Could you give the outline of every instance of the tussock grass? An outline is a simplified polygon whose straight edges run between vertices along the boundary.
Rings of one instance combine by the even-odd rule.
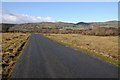
[[[2,54],[1,52],[2,56],[2,63],[1,61],[2,65],[3,68],[2,69],[2,74],[3,78],[7,78],[10,74],[12,70],[18,59],[19,54],[20,56],[20,51],[21,51],[23,46],[21,45],[25,44],[25,43],[27,40],[29,36],[29,33],[2,33],[2,44],[1,42],[2,48]]]

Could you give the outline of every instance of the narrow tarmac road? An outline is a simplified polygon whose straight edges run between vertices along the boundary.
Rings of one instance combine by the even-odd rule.
[[[59,44],[58,43],[48,39],[38,34],[31,34],[31,35],[27,44],[26,45],[24,50],[19,60],[18,61],[14,70],[11,77],[14,78],[117,78],[118,76],[118,71],[117,67],[114,66],[89,55],[81,51],[78,51],[66,46]]]

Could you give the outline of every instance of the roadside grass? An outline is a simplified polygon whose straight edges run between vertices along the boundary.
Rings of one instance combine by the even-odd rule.
[[[21,53],[22,49],[24,46],[24,45],[26,42],[29,36],[29,33],[2,33],[2,54],[1,52],[2,56],[2,77],[5,78],[9,78],[9,76],[13,69],[15,64],[16,64],[17,60],[18,60],[19,56]]]
[[[112,64],[116,66],[119,66],[119,58],[120,56],[118,54],[118,37],[116,36],[91,36],[87,35],[75,34],[42,34],[46,37],[52,40],[59,42],[60,44],[67,45],[73,48],[78,48],[76,49],[81,50],[88,53],[90,55],[97,57],[99,59]]]
[[[20,52],[19,50],[19,54],[20,55],[16,56],[16,58],[14,59],[17,63],[18,61],[19,60],[21,56],[23,51],[24,51],[25,47],[28,42],[29,36],[28,36],[26,40],[23,44],[24,45],[20,47],[22,48]],[[13,72],[15,68],[16,64],[15,63],[12,67],[12,69],[9,74],[8,77],[9,78],[11,78]]]

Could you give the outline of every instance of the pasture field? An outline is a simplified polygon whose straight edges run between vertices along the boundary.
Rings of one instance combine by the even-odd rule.
[[[118,65],[118,60],[120,56],[118,54],[118,36],[91,36],[87,35],[75,34],[44,34],[44,36],[48,37],[50,39],[54,40],[63,44],[68,45],[75,48],[85,51],[86,51],[86,52],[98,57],[99,58],[104,60],[108,62],[113,64]]]
[[[1,42],[2,48],[2,54],[1,52],[2,59],[2,63],[1,61],[2,67],[2,72],[1,70],[3,77],[5,77],[9,76],[9,75],[12,71],[14,67],[14,66],[18,59],[22,50],[23,50],[23,48],[29,36],[29,34],[27,33],[2,33],[2,44]]]

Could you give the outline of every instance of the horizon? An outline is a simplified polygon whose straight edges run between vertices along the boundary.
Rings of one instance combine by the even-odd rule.
[[[118,7],[117,2],[37,2],[39,3],[33,2],[3,2],[2,5],[2,22],[5,23],[22,23],[45,22],[62,22],[73,23],[84,22],[88,23],[93,22],[99,22],[114,21],[116,20],[117,22],[118,14]]]
[[[46,22],[27,22],[27,23],[6,23],[6,22],[0,22],[0,24],[29,24],[29,23],[32,24],[32,23],[47,23],[47,21]],[[117,22],[118,20],[110,20],[110,21],[83,22],[83,23],[97,23],[98,22],[98,23],[102,23],[103,22],[104,23],[104,22],[116,21]],[[61,23],[72,23],[72,24],[76,24],[81,22],[73,23],[73,22],[63,22],[63,21],[58,21],[58,22],[56,21],[56,22],[48,22],[48,23],[58,23],[61,22]],[[82,22],[82,21],[81,21]]]

